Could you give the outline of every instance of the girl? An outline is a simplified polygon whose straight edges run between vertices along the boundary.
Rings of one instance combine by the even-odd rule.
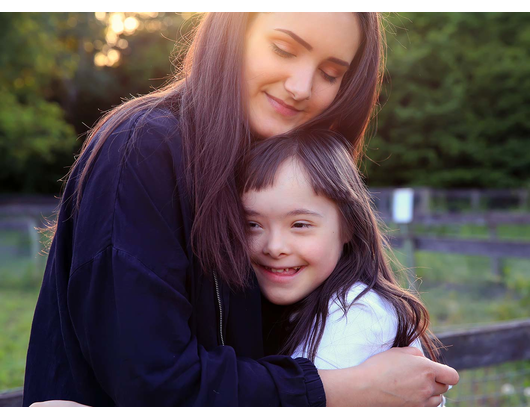
[[[264,357],[259,289],[251,283],[242,208],[235,183],[235,168],[252,142],[300,127],[332,127],[350,140],[352,154],[359,157],[365,132],[375,103],[380,78],[381,38],[377,13],[269,13],[265,14],[221,13],[204,16],[180,74],[163,89],[127,102],[105,115],[90,134],[66,184],[32,328],[26,368],[24,404],[53,399],[77,401],[89,405],[141,405],[145,406],[208,405],[298,406],[317,405],[437,405],[449,385],[459,378],[454,370],[418,357],[418,350],[390,351],[360,368],[320,371],[307,359],[282,356]],[[414,382],[401,380],[404,370]]]
[[[239,175],[238,184],[247,217],[247,225],[252,264],[262,293],[273,305],[288,305],[283,314],[283,354],[309,358],[320,369],[333,369],[359,365],[371,356],[393,347],[415,346],[421,349],[420,340],[433,359],[437,358],[435,343],[427,334],[429,315],[417,298],[400,287],[387,261],[384,251],[385,242],[377,226],[377,220],[372,210],[370,198],[352,160],[347,140],[338,134],[327,130],[313,130],[282,135],[260,142],[247,158]]]

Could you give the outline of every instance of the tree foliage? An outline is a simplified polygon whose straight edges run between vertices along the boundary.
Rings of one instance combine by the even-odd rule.
[[[415,13],[389,16],[388,25],[388,56],[387,69],[381,101],[384,105],[378,117],[377,133],[370,143],[367,152],[373,162],[367,162],[366,169],[370,185],[422,185],[447,188],[456,187],[506,188],[515,187],[530,187],[530,16],[526,13]]]
[[[70,150],[75,139],[75,132],[72,126],[65,121],[64,111],[58,103],[52,101],[54,81],[71,78],[76,68],[76,57],[69,53],[67,47],[57,36],[55,30],[59,23],[53,16],[44,14],[2,13],[0,19],[0,99],[0,180],[2,191],[19,191],[30,192],[43,188],[51,181],[48,170],[55,161],[55,155]]]
[[[498,188],[530,186],[530,117],[530,15],[526,13],[408,13],[389,15],[386,23],[388,58],[376,133],[368,146],[364,169],[370,186],[396,186],[471,187]],[[189,32],[194,29],[195,21],[184,14],[168,13],[1,13],[0,21],[0,192],[20,192],[57,193],[61,186],[59,180],[67,171],[81,145],[85,133],[105,111],[121,103],[123,99],[147,93],[172,77],[175,51],[186,51]]]

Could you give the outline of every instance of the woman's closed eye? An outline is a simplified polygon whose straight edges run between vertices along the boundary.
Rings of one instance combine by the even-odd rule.
[[[322,70],[320,70],[322,75],[324,79],[330,83],[332,83],[336,82],[337,78],[329,75],[325,72]]]
[[[272,43],[271,46],[274,52],[281,57],[286,58],[296,57],[297,56],[284,50],[277,46],[276,44]]]
[[[283,58],[292,58],[297,56],[282,49],[275,44],[273,43],[272,42],[271,46],[274,52],[279,56]],[[321,74],[324,79],[331,84],[336,82],[337,81],[337,77],[332,76],[325,72],[324,70],[320,69]]]

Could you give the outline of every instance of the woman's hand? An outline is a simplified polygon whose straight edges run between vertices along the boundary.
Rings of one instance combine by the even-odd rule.
[[[346,369],[328,370],[318,370],[324,385],[328,406],[426,406],[437,407],[442,401],[442,394],[448,390],[450,385],[457,385],[459,378],[458,373],[452,368],[432,361],[423,356],[419,349],[411,347],[405,348],[393,348],[370,358],[360,365]]]

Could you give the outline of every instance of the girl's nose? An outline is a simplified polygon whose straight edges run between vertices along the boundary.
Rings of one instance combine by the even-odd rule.
[[[285,84],[285,88],[287,91],[295,101],[300,101],[309,100],[311,97],[314,73],[314,70],[308,66],[296,68],[291,75],[286,79]]]
[[[278,258],[285,255],[288,255],[290,251],[288,242],[285,237],[285,236],[278,232],[274,232],[269,234],[265,241],[263,248],[263,253],[270,256],[274,258]]]

